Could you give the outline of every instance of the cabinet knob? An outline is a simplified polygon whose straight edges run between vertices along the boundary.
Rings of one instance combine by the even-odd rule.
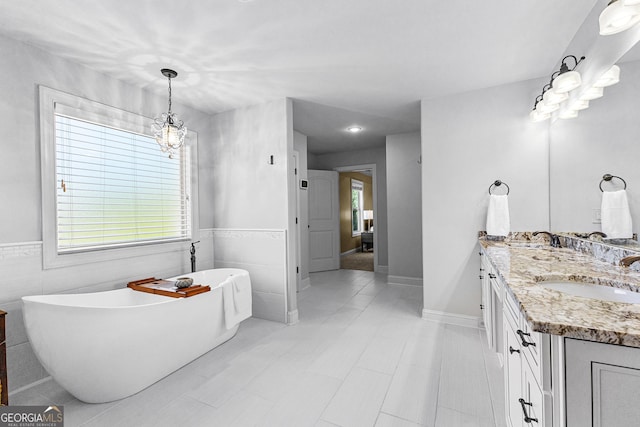
[[[529,342],[525,340],[525,336],[530,336],[530,333],[526,333],[519,329],[518,329],[516,333],[520,336],[521,342],[521,343],[524,347],[533,346],[535,347],[537,345],[533,342]]]
[[[482,304],[480,304],[480,309],[483,310],[484,309],[484,305]]]
[[[528,402],[527,402],[522,398],[520,398],[519,401],[521,405],[523,413],[524,413],[524,421],[529,424],[533,422],[538,423],[538,419],[529,417],[526,406],[532,406],[532,403]]]
[[[484,277],[483,275],[479,275],[479,277],[481,280],[485,278]]]
[[[510,355],[511,354],[515,353],[513,352],[520,353],[520,350],[518,349],[514,349],[511,345],[509,348]]]

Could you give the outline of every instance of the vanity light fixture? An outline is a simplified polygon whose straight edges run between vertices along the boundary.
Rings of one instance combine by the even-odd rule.
[[[597,87],[593,86],[580,95],[579,99],[583,101],[588,101],[593,100],[599,98],[603,96],[603,88],[601,87]]]
[[[183,146],[185,137],[187,133],[187,129],[183,121],[179,119],[171,110],[172,103],[171,98],[172,93],[171,88],[171,79],[177,77],[177,72],[170,69],[161,69],[161,73],[168,78],[168,92],[169,96],[167,113],[162,113],[159,117],[155,118],[151,126],[154,136],[162,151],[169,154],[169,158],[173,158],[177,151]]]
[[[363,129],[362,127],[358,126],[351,126],[347,128],[347,132],[348,131],[352,133],[358,133],[362,131]]]
[[[599,17],[599,26],[601,35],[610,35],[622,32],[632,27],[640,22],[640,1],[636,0],[611,0],[607,6],[602,12]]]
[[[580,73],[575,70],[579,63],[585,59],[583,55],[579,60],[573,55],[568,55],[563,58],[560,69],[557,73],[555,79],[552,74],[552,86],[553,92],[557,94],[566,93],[580,86],[582,84]],[[566,61],[571,58],[574,60],[575,64],[570,70]]]
[[[620,69],[618,65],[614,65],[606,72],[595,82],[593,86],[602,88],[610,86],[615,84],[619,82],[620,78]]]
[[[564,109],[559,112],[558,117],[558,118],[563,119],[567,119],[574,118],[578,117],[578,112],[577,110],[569,109]]]
[[[571,110],[572,110],[578,111],[586,109],[589,107],[589,101],[587,100],[581,100],[579,99],[571,104],[569,108]]]
[[[574,69],[586,58],[583,56],[579,59],[573,55],[567,55],[562,59],[560,69],[551,74],[550,82],[543,87],[542,92],[535,100],[534,108],[530,115],[531,120],[535,122],[546,120],[552,113],[560,108],[560,104],[568,99],[570,91],[580,86],[581,82],[581,75]],[[568,59],[573,59],[574,63],[573,67],[569,68]]]

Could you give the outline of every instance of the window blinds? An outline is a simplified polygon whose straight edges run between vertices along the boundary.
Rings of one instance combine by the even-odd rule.
[[[59,253],[73,252],[183,239],[190,236],[190,217],[188,197],[189,183],[184,153],[180,152],[172,160],[162,153],[154,139],[148,136],[106,126],[63,115],[55,114],[57,200],[57,245]]]

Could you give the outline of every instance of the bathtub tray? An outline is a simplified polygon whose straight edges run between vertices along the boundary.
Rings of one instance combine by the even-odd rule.
[[[177,298],[181,298],[188,297],[210,291],[210,286],[206,285],[194,285],[187,288],[177,289],[175,287],[175,281],[160,279],[153,278],[153,277],[127,283],[127,287],[128,287],[134,290],[144,292],[162,295]]]

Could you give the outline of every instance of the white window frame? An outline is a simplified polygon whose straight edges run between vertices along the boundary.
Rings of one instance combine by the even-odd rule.
[[[64,267],[96,262],[100,262],[146,255],[184,251],[184,241],[199,239],[198,179],[197,158],[197,133],[190,129],[185,145],[186,164],[191,182],[189,198],[191,206],[191,235],[182,240],[166,242],[148,243],[132,246],[73,252],[59,254],[57,246],[57,184],[55,158],[55,114],[59,113],[136,133],[147,134],[152,119],[117,108],[43,86],[39,86],[40,130],[42,199],[43,269]]]
[[[350,188],[350,202],[351,222],[350,226],[352,231],[352,237],[360,236],[364,229],[363,213],[364,211],[364,183],[361,181],[352,178]],[[360,191],[359,209],[358,230],[353,230],[353,189]]]

